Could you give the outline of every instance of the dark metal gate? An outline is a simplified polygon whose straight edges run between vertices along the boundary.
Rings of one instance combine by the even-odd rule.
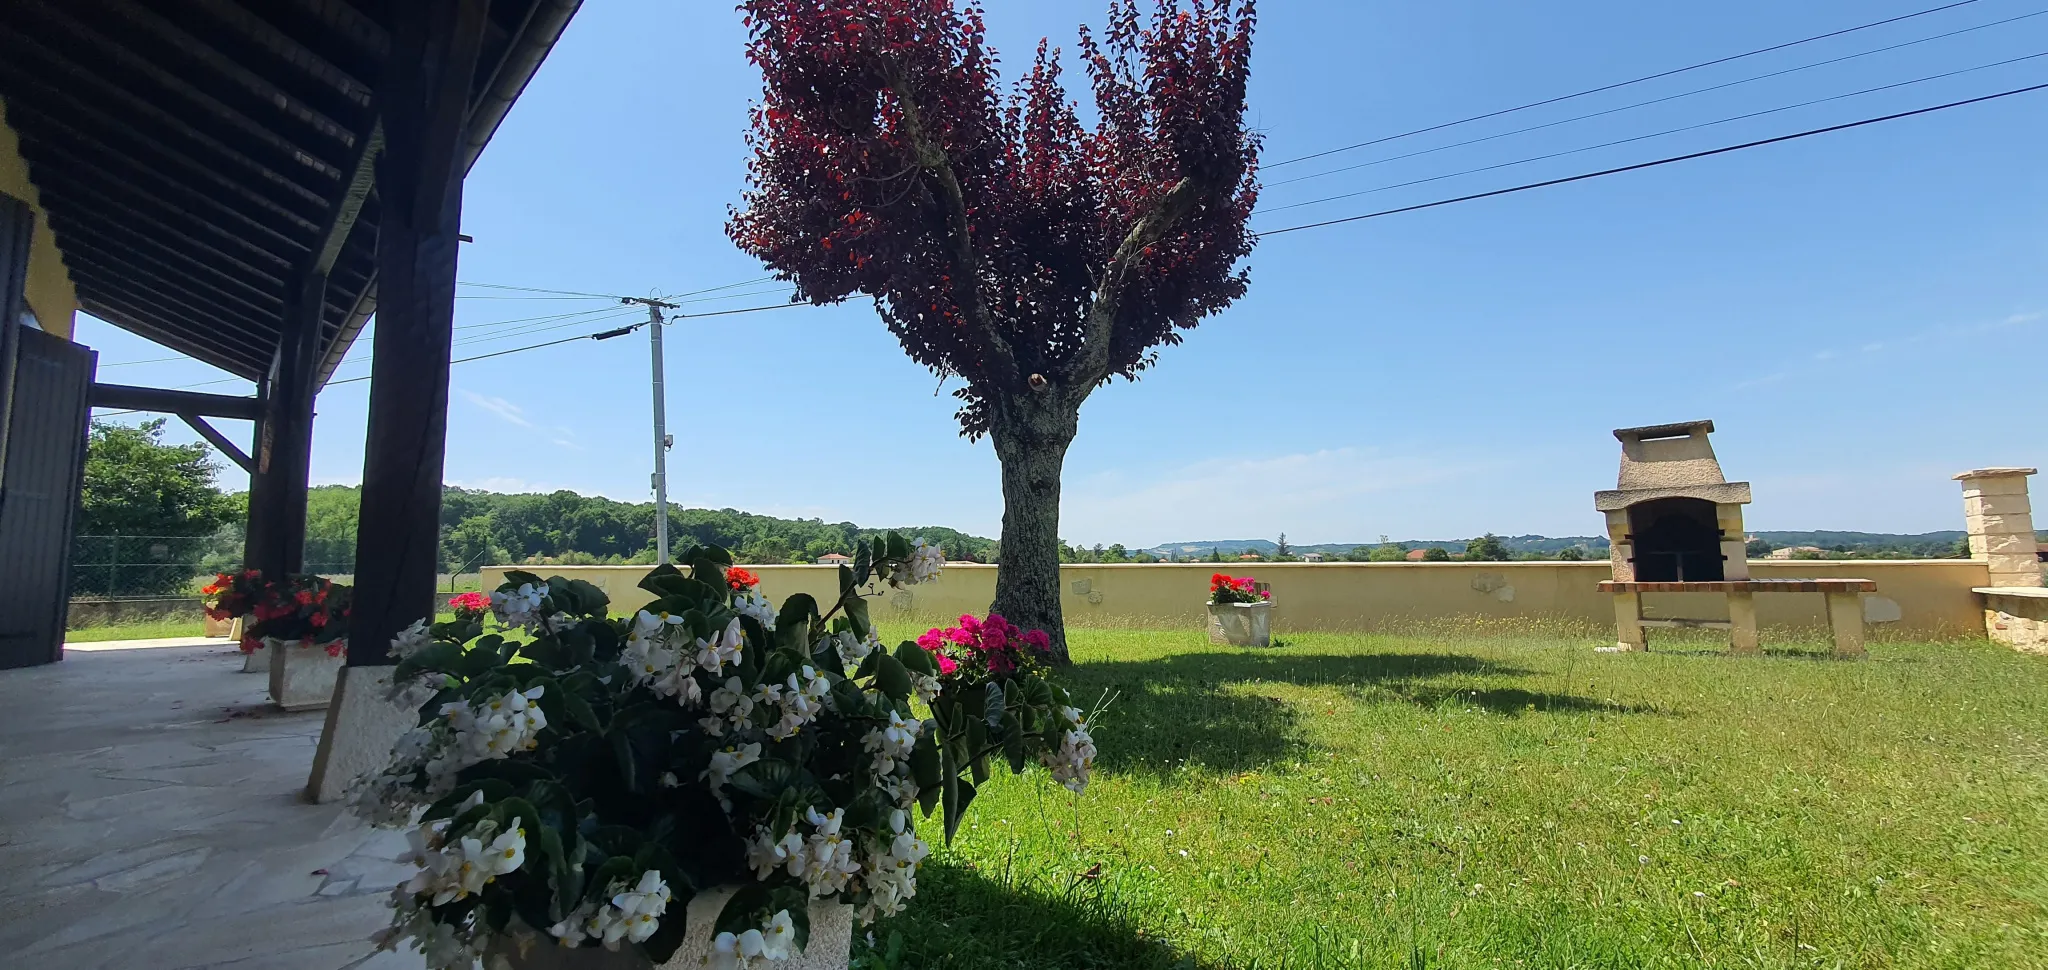
[[[0,195],[0,336],[0,366],[0,475],[0,589],[7,592],[0,609],[0,668],[50,663],[61,659],[74,514],[79,499],[89,411],[88,400],[97,355],[89,349],[19,324],[25,274],[31,215],[26,206]]]

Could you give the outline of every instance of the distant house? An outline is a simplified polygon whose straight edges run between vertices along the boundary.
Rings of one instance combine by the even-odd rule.
[[[1788,560],[1800,557],[1802,553],[1809,557],[1818,557],[1827,551],[1815,546],[1798,546],[1774,549],[1769,553],[1767,558],[1775,560]]]
[[[1427,553],[1426,549],[1419,548],[1408,550],[1404,556],[1405,560],[1411,562],[1417,562],[1424,561]]]
[[[1311,552],[1304,554],[1300,557],[1303,562],[1319,563],[1324,561],[1324,555],[1320,553]]]
[[[1237,557],[1238,561],[1262,561],[1263,557],[1256,553],[1249,552],[1241,554]]]
[[[817,557],[816,563],[821,564],[832,565],[845,564],[850,564],[852,562],[852,558],[846,555],[837,553],[828,553]]]

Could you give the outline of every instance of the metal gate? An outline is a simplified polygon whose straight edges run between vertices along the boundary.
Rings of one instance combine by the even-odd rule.
[[[73,522],[80,494],[89,410],[88,397],[97,356],[91,349],[19,324],[30,222],[28,208],[0,195],[0,423],[0,532],[0,589],[8,592],[0,608],[0,668],[49,663],[61,659]]]

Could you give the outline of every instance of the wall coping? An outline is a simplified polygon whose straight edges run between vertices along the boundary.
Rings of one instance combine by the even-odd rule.
[[[2040,587],[1984,587],[1973,588],[1973,592],[1989,596],[2003,596],[2025,598],[2048,599],[2048,588]]]
[[[1603,558],[1583,560],[1406,562],[1318,562],[1062,563],[1061,567],[1115,569],[1170,568],[1217,571],[1283,569],[1362,568],[1481,568],[1496,569],[1585,568],[1610,569],[1611,561]],[[1823,567],[1872,568],[1912,565],[1984,566],[1984,559],[1875,559],[1817,560],[1749,559],[1749,563],[1806,569]],[[652,564],[622,565],[511,564],[481,566],[485,570],[519,570],[531,572],[553,570],[637,570],[643,573],[653,568]],[[745,568],[776,568],[837,569],[837,564],[792,564],[740,564]],[[998,565],[951,560],[947,569],[994,569]]]

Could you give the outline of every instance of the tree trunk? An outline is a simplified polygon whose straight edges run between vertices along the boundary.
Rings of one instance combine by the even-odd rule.
[[[1078,408],[1035,395],[1029,400],[1002,402],[991,425],[991,439],[999,459],[1005,506],[995,598],[990,610],[1027,629],[1042,629],[1049,635],[1053,664],[1065,665],[1071,662],[1064,634],[1060,595],[1058,523],[1064,457],[1077,429]]]

